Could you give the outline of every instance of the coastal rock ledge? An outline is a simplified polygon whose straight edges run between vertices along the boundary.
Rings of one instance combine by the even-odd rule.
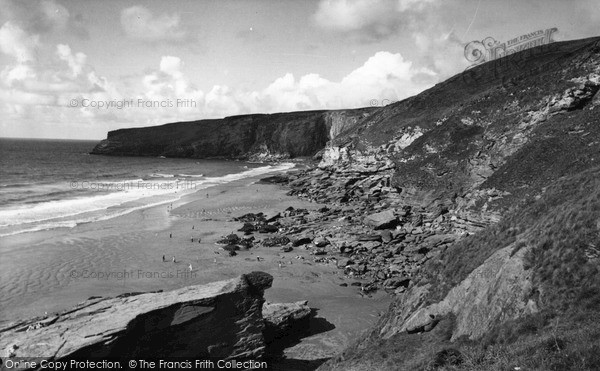
[[[252,272],[233,279],[177,289],[173,291],[122,295],[114,298],[91,298],[75,307],[57,315],[15,323],[0,329],[0,346],[5,356],[18,357],[21,361],[38,357],[51,357],[55,359],[111,357],[128,358],[186,357],[232,359],[259,359],[265,355],[265,343],[263,333],[265,326],[262,314],[264,290],[272,286],[273,276],[262,272]]]

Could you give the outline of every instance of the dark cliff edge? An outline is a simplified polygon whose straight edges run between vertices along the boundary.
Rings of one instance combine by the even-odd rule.
[[[373,108],[365,108],[352,110],[313,111],[267,114],[255,114],[226,117],[226,118],[173,123],[150,127],[122,129],[109,132],[106,139],[102,141],[92,150],[91,154],[129,156],[155,156],[199,158],[215,158],[261,160],[268,160],[312,156],[324,148],[326,143],[339,132],[368,116]]]

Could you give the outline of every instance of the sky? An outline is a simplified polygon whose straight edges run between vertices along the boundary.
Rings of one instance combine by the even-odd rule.
[[[556,27],[555,41],[571,40],[600,35],[600,0],[313,0],[125,1],[0,0],[0,137],[102,139],[110,130],[251,113],[269,113],[301,110],[353,108],[386,104],[412,96],[462,71],[471,64],[464,57],[464,46],[471,41],[492,37],[501,42],[538,30]]]

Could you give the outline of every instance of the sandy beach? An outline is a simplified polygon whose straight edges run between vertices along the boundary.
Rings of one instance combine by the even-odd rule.
[[[354,286],[342,287],[340,282],[350,283],[333,264],[315,263],[312,256],[301,247],[285,254],[278,248],[255,247],[230,258],[215,242],[221,237],[235,231],[243,224],[231,219],[249,212],[273,214],[289,207],[315,209],[321,205],[286,196],[286,189],[276,185],[259,183],[256,177],[209,188],[184,197],[177,202],[143,209],[113,219],[80,225],[71,229],[59,229],[4,237],[1,245],[0,276],[2,299],[2,322],[11,322],[18,319],[66,309],[92,296],[115,296],[123,293],[172,289],[230,278],[252,271],[266,271],[274,276],[273,287],[265,293],[267,301],[276,302],[309,301],[309,305],[317,310],[314,333],[286,351],[287,356],[299,359],[317,359],[331,356],[343,349],[353,338],[376,321],[379,313],[385,309],[390,301],[386,294],[377,294],[371,298],[363,297]],[[256,233],[256,239],[262,239],[267,236]]]

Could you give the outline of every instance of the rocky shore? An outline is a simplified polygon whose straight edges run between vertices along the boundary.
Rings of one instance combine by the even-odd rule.
[[[165,292],[123,294],[115,298],[92,297],[74,308],[52,315],[13,323],[1,329],[3,356],[24,361],[46,358],[54,360],[111,358],[116,359],[145,359],[187,357],[241,361],[262,359],[270,356],[269,347],[280,338],[302,332],[312,312],[306,301],[294,303],[266,303],[263,297],[264,291],[272,285],[273,276],[262,272],[253,272],[234,279]]]
[[[231,235],[226,243],[240,249],[254,232],[275,232],[275,234],[260,241],[263,246],[280,249],[293,257],[295,249],[308,250],[314,257],[312,262],[333,265],[342,270],[348,280],[347,285],[356,286],[364,295],[379,288],[395,295],[404,292],[421,265],[439,254],[460,236],[484,227],[483,223],[455,223],[447,208],[432,212],[403,203],[396,189],[390,186],[390,174],[371,174],[347,173],[341,175],[325,170],[313,169],[265,179],[263,181],[285,184],[291,188],[289,194],[330,205],[310,210],[289,208],[275,215],[267,217],[261,214],[248,214],[235,219],[244,223],[239,231],[247,236]]]

